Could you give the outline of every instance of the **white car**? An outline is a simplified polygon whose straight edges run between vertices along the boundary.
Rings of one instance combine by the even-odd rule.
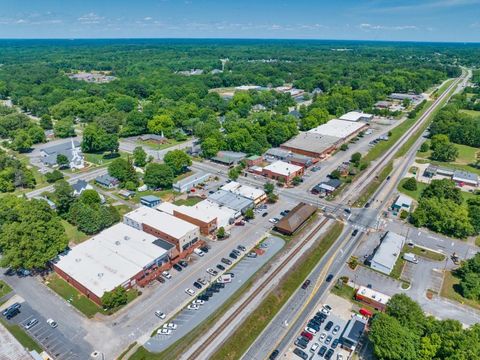
[[[192,304],[199,305],[203,305],[205,302],[202,300],[197,299],[193,301]]]
[[[172,330],[167,328],[162,328],[157,331],[157,335],[170,335],[172,332]]]
[[[155,315],[161,319],[165,319],[166,315],[164,313],[157,310],[156,312],[155,310]]]
[[[315,335],[317,332],[315,329],[308,327],[307,326],[304,330],[309,333],[313,335]]]
[[[50,318],[50,319],[47,320],[47,324],[51,326],[53,328],[55,328],[59,325],[54,320]]]
[[[321,341],[323,341],[326,337],[327,336],[326,332],[324,332],[320,334],[319,339]]]
[[[315,353],[316,351],[319,347],[320,346],[319,343],[315,342],[317,343],[314,343],[310,349],[311,352]]]
[[[163,271],[162,273],[163,277],[165,277],[167,279],[171,279],[172,277],[168,271]]]
[[[187,309],[192,310],[197,310],[199,309],[199,305],[195,304],[189,304],[187,307]]]
[[[279,221],[275,220],[277,219],[271,218],[269,220],[270,223],[275,224]]]
[[[341,354],[337,354],[337,360],[343,360],[343,355]]]
[[[217,274],[219,273],[215,270],[211,268],[207,268],[206,272],[213,276],[219,275]]]
[[[197,282],[205,286],[206,285],[208,284],[207,281],[204,280],[206,279],[200,278],[196,280]]]
[[[341,326],[337,325],[333,328],[332,333],[334,335],[335,335],[339,332],[340,328],[340,327]]]
[[[197,248],[195,248],[194,251],[194,253],[201,257],[203,257],[205,254],[203,251]]]
[[[194,296],[195,295],[195,291],[189,288],[187,288],[186,290],[185,288],[185,293],[186,293],[191,296]]]
[[[320,311],[324,314],[326,315],[330,315],[330,313],[332,309],[329,305],[325,304]]]
[[[168,323],[164,324],[162,328],[165,329],[175,330],[177,329],[177,325],[176,324],[172,322],[173,323]]]

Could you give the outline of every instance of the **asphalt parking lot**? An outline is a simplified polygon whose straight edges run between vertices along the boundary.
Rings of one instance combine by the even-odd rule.
[[[8,321],[13,324],[17,324],[31,337],[55,359],[62,360],[68,360],[81,359],[80,350],[72,340],[67,338],[62,332],[62,324],[58,324],[57,328],[53,328],[47,323],[47,319],[42,316],[31,308],[28,303],[23,302],[20,309],[20,313]],[[28,330],[25,330],[24,325],[33,319],[37,319],[39,322]]]
[[[184,309],[174,318],[168,321],[173,322],[179,327],[170,335],[156,335],[143,345],[151,352],[160,352],[187,334],[212,314],[248,280],[253,275],[279,251],[284,245],[284,240],[277,237],[269,237],[264,243],[268,246],[262,250],[266,252],[256,258],[251,258],[245,257],[237,263],[235,267],[229,270],[235,274],[232,282],[225,285],[225,287],[215,294],[197,310],[192,310]],[[195,297],[191,297],[193,302]]]

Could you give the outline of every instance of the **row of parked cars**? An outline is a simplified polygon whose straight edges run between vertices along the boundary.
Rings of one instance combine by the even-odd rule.
[[[322,325],[327,319],[331,312],[332,308],[328,305],[324,305],[307,324],[304,330],[295,341],[296,348],[293,351],[296,355],[305,360],[309,358],[309,356],[305,351],[309,345],[309,341],[316,341],[310,346],[310,352],[314,354],[316,352],[321,357],[323,357],[327,360],[332,359],[335,351],[339,344],[339,339],[333,337],[340,332],[341,326],[333,324],[333,321],[328,321],[324,327],[324,331],[320,333]],[[343,360],[343,354],[337,354],[337,360]],[[318,333],[318,341],[314,340]]]

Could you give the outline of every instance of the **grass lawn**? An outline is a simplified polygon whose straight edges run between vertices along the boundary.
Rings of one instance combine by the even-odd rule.
[[[422,183],[417,181],[417,190],[413,191],[409,190],[406,190],[403,186],[403,185],[407,180],[409,178],[403,178],[399,183],[397,187],[397,188],[400,192],[405,194],[418,201],[422,191],[428,186],[428,184]]]
[[[84,155],[85,161],[96,165],[99,166],[107,165],[108,164],[114,160],[121,157],[126,159],[127,155],[127,154],[119,151],[117,156],[111,157],[109,152],[103,153],[84,153]]]
[[[480,111],[471,110],[461,109],[460,112],[463,113],[467,114],[473,117],[480,117]]]
[[[431,151],[423,152],[418,152],[417,156],[435,165],[461,170],[472,172],[480,175],[480,169],[470,165],[475,163],[476,159],[476,155],[480,150],[477,148],[459,144],[454,144],[457,149],[459,154],[457,158],[454,162],[449,163],[430,160]]]
[[[160,144],[154,141],[149,140],[145,141],[138,140],[135,142],[139,145],[148,147],[154,150],[160,150],[165,149],[184,142],[184,141],[178,141],[174,139],[168,139],[167,143]],[[187,140],[189,139],[185,140],[185,141],[189,141]]]
[[[69,241],[74,242],[72,243],[78,244],[84,241],[89,238],[89,236],[81,231],[75,226],[66,221],[66,220],[62,219],[61,222],[65,229],[66,234]]]
[[[337,222],[308,253],[303,259],[303,261],[299,261],[287,275],[283,277],[278,285],[271,293],[266,296],[262,302],[235,331],[223,344],[221,348],[210,357],[211,360],[239,359],[252,343],[269,323],[294,292],[301,284],[331,246],[341,233],[343,229],[343,224]]]
[[[184,205],[189,206],[193,206],[203,200],[201,197],[189,197],[186,199],[180,199],[175,201],[174,204],[179,206]]]
[[[176,177],[175,178],[174,182],[179,181],[190,176],[194,174],[194,171],[190,170],[186,172],[182,174],[181,174]]]
[[[480,302],[464,298],[460,293],[459,288],[460,279],[454,276],[451,271],[446,271],[444,274],[444,279],[440,295],[451,300],[473,307],[480,310]]]
[[[12,291],[11,287],[5,282],[1,280],[0,281],[0,298],[8,294]]]
[[[156,196],[160,198],[164,201],[168,201],[172,200],[175,196],[181,195],[180,193],[176,192],[171,189],[167,189],[169,190],[163,190],[159,191],[149,190],[141,192],[136,192],[136,193],[131,199],[132,202],[136,203],[140,203],[140,198],[144,196],[151,195],[152,195]]]
[[[13,325],[2,319],[0,321],[5,327],[17,340],[21,345],[30,351],[34,350],[41,354],[44,350],[39,346],[37,342],[30,337],[19,325]]]
[[[431,260],[436,261],[444,261],[446,256],[442,254],[437,252],[422,248],[422,247],[415,246],[412,248],[405,245],[402,253],[413,253],[417,255],[417,256],[424,257]]]
[[[126,205],[122,204],[120,205],[116,205],[115,208],[117,209],[121,216],[122,216],[131,211],[132,209],[132,208]]]
[[[359,207],[363,207],[373,195],[380,185],[386,178],[390,174],[393,169],[393,163],[390,161],[383,169],[379,174],[377,178],[371,181],[369,185],[364,189],[360,196],[355,202],[352,206]]]
[[[404,266],[405,264],[405,260],[402,258],[403,254],[403,250],[402,252],[398,258],[392,271],[389,276],[399,280]]]
[[[355,289],[345,284],[341,283],[337,283],[333,288],[332,286],[331,293],[332,293],[347,300],[361,308],[367,309],[368,310],[374,314],[378,312],[377,310],[367,304],[364,303],[355,299],[354,297],[355,293]]]

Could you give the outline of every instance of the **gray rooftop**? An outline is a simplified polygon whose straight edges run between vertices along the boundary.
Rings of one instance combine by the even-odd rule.
[[[172,186],[177,187],[182,187],[189,184],[201,181],[208,179],[211,175],[210,173],[199,172],[192,175],[178,181]]]
[[[72,149],[71,141],[70,140],[63,143],[43,148],[42,151],[49,155],[60,153],[67,151]],[[80,147],[80,143],[77,141],[73,141],[75,147]]]
[[[72,187],[76,192],[80,192],[83,188],[84,189],[88,186],[88,182],[84,180],[78,180],[76,183],[72,184]]]
[[[141,199],[142,200],[149,202],[161,201],[159,200],[162,200],[158,197],[153,195],[145,195],[147,196],[142,196]]]
[[[453,179],[458,181],[465,180],[470,182],[474,182],[478,183],[478,177],[476,174],[464,171],[459,170],[455,170],[453,174]]]
[[[390,231],[385,234],[382,240],[380,245],[377,249],[372,260],[372,261],[382,265],[388,268],[393,269],[397,259],[400,254],[403,247],[404,241],[404,237],[396,233]]]
[[[315,153],[321,153],[336,145],[340,138],[326,135],[322,135],[317,133],[311,132],[303,132],[281,145],[283,147],[288,147]]]
[[[208,199],[215,202],[219,204],[235,210],[240,211],[253,206],[253,201],[245,197],[223,190],[218,190],[218,191],[210,195]]]
[[[271,148],[266,151],[266,155],[272,156],[274,157],[285,158],[290,155],[290,151],[284,149],[278,148]]]
[[[345,328],[343,333],[341,337],[347,340],[353,344],[356,345],[360,339],[365,329],[367,321],[361,317],[357,316],[355,316],[350,320]]]
[[[174,245],[162,239],[157,239],[153,241],[153,245],[154,244],[158,246],[167,251],[168,251],[174,247]]]

